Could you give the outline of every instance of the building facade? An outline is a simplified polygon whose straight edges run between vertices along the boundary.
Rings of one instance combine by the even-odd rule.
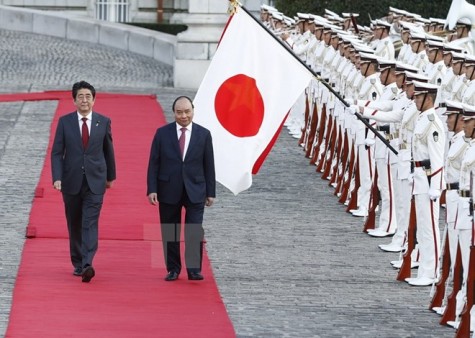
[[[193,0],[0,0],[0,5],[11,6],[34,9],[52,11],[63,13],[67,15],[84,16],[97,19],[115,22],[152,23],[161,22],[170,22],[171,17],[177,13],[187,13],[190,6]],[[250,0],[241,2],[252,11],[257,11],[262,3],[268,4],[270,1]],[[215,8],[222,8],[223,4],[227,4],[227,0],[207,1],[199,1],[212,11]]]
[[[0,0],[0,4],[7,12],[18,11],[34,11],[36,16],[50,16],[53,11],[53,16],[71,20],[81,21],[85,31],[90,29],[99,34],[99,41],[109,45],[116,40],[120,41],[119,46],[125,45],[124,49],[135,51],[137,42],[164,39],[163,43],[156,41],[148,44],[145,42],[142,49],[153,50],[154,57],[172,63],[174,68],[174,86],[180,88],[198,88],[216,50],[218,42],[229,16],[227,12],[229,1],[225,0]],[[103,21],[126,23],[169,23],[186,25],[188,29],[175,36],[165,34],[161,37],[149,36],[146,32],[142,38],[132,38],[129,33],[133,29],[128,25],[102,23],[109,25],[98,30],[97,25]],[[261,5],[270,1],[250,0],[241,0],[242,4],[250,11],[258,14]],[[59,26],[61,20],[54,20],[46,18],[38,21],[47,21],[49,29],[55,32],[57,28],[49,26]],[[21,24],[33,29],[37,26],[27,22]],[[110,30],[114,31],[115,39],[106,34]],[[13,18],[4,13],[4,19],[9,22]],[[24,21],[28,21],[24,13],[19,17],[25,17]],[[7,30],[15,27],[6,25]],[[171,45],[169,36],[174,39]]]

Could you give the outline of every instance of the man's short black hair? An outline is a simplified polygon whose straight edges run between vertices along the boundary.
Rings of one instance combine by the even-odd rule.
[[[191,104],[192,108],[194,108],[193,102],[192,102],[191,98],[190,98],[187,96],[182,95],[182,96],[177,97],[174,101],[172,105],[172,111],[175,112],[175,106],[178,100],[183,99],[183,98],[188,100]]]
[[[80,81],[75,83],[74,84],[72,88],[72,93],[73,99],[76,99],[77,93],[80,89],[89,89],[91,92],[94,100],[96,95],[96,91],[95,89],[92,85],[85,81]]]

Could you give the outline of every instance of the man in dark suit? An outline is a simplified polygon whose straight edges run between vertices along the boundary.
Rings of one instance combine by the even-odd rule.
[[[159,205],[159,210],[164,254],[167,271],[166,281],[172,281],[177,279],[181,271],[180,247],[181,213],[183,206],[186,212],[185,221],[185,261],[189,280],[202,280],[201,268],[204,232],[202,226],[204,207],[213,205],[216,184],[215,177],[214,159],[211,132],[203,127],[193,122],[193,105],[191,99],[185,96],[179,96],[172,105],[176,121],[158,129],[152,143],[148,169],[147,186],[147,193],[150,204]]]
[[[111,122],[109,118],[92,111],[96,93],[94,87],[85,81],[74,83],[72,90],[73,100],[77,110],[60,118],[57,127],[51,155],[53,185],[55,189],[62,192],[69,235],[71,261],[74,267],[73,275],[82,276],[82,282],[89,282],[96,275],[92,263],[93,259],[98,247],[98,221],[106,188],[110,188],[116,177],[114,153],[111,130]]]

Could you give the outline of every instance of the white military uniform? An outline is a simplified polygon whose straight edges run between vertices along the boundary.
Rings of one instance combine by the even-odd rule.
[[[288,129],[290,134],[295,138],[300,138],[302,130],[305,125],[305,110],[306,100],[310,93],[309,89],[311,85],[306,89],[306,91],[302,93],[291,109],[289,115],[284,124]],[[300,34],[295,42],[287,41],[292,47],[298,48],[299,44],[302,43],[302,38],[304,34]],[[303,61],[308,60],[305,53],[300,52],[299,56]],[[305,34],[307,38],[314,35]]]
[[[366,127],[362,122],[358,121],[357,123],[355,141],[358,151],[358,166],[360,182],[360,186],[357,192],[357,201],[358,211],[363,215],[367,214],[369,206],[374,170],[374,146],[367,146],[365,142],[368,132]],[[365,78],[361,86],[361,89],[357,97],[369,101],[378,99],[381,95],[383,88],[379,78],[379,73],[375,73]]]
[[[434,66],[431,67],[431,71],[427,73],[428,78],[430,83],[440,86],[444,77],[446,70],[447,72],[447,68],[445,65],[443,60],[442,60],[432,65]]]
[[[455,227],[458,231],[458,238],[461,251],[463,274],[463,280],[461,288],[457,294],[456,309],[456,322],[462,312],[465,301],[466,289],[466,283],[468,275],[470,255],[470,248],[472,241],[473,216],[470,211],[470,202],[471,188],[471,177],[472,175],[472,180],[475,179],[475,139],[471,139],[469,146],[464,155],[462,162],[460,176],[460,183],[459,198],[456,223]]]
[[[395,101],[391,111],[385,111],[379,110],[373,113],[366,108],[362,116],[371,117],[377,121],[391,123],[392,130],[390,136],[390,145],[399,150],[397,155],[389,153],[391,166],[392,181],[394,188],[394,205],[397,222],[397,229],[389,245],[379,245],[382,250],[396,252],[401,251],[405,243],[409,221],[412,180],[410,180],[410,168],[412,157],[409,145],[411,141],[415,118],[418,114],[417,108],[412,100],[408,99],[405,93],[401,93]]]
[[[394,194],[394,188],[392,182],[392,174],[389,159],[389,149],[379,138],[375,138],[375,152],[374,156],[376,165],[376,169],[378,173],[377,184],[380,193],[381,201],[381,206],[379,218],[379,224],[377,228],[372,231],[368,231],[371,236],[378,237],[383,237],[395,233],[397,226],[397,221]],[[378,113],[374,109],[389,110],[393,108],[394,100],[399,91],[395,82],[385,86],[381,96],[378,100],[368,104],[367,107],[374,110],[373,114]],[[384,122],[377,122],[377,128],[379,131],[380,135],[388,139],[391,132],[390,125]],[[367,136],[374,138],[374,134]]]
[[[455,260],[457,251],[458,239],[458,231],[455,226],[456,219],[459,200],[459,196],[458,192],[461,173],[462,162],[465,153],[468,147],[468,143],[465,139],[464,132],[463,130],[452,136],[449,149],[447,154],[447,158],[444,171],[447,184],[446,197],[446,219],[449,241],[449,248],[451,260],[451,271],[453,276],[453,269],[455,265]],[[461,113],[459,118],[462,118]]]
[[[452,92],[454,83],[457,77],[454,73],[452,67],[449,67],[446,72],[442,80],[442,83],[438,92],[438,96],[437,100],[438,102],[442,102],[448,99],[452,99]]]
[[[443,173],[445,140],[445,134],[443,125],[434,108],[421,112],[416,121],[412,143],[412,149],[414,161],[414,172],[413,193],[415,200],[417,228],[416,234],[419,250],[420,257],[417,278],[410,278],[406,279],[411,285],[427,285],[432,284],[437,275],[440,252],[439,207],[439,200],[431,200],[430,193],[440,193],[445,187],[445,182]]]
[[[397,61],[399,61],[404,63],[408,63],[407,62],[410,56],[411,51],[412,52],[410,44],[404,43],[403,44],[398,54]]]
[[[377,43],[375,47],[375,55],[379,56],[381,58],[389,60],[395,60],[395,51],[394,46],[389,36],[386,37],[377,41]]]
[[[468,104],[473,106],[474,104],[475,106],[475,80],[471,80],[468,84],[468,85],[463,95],[462,99],[462,103]]]
[[[466,90],[469,84],[469,82],[465,74],[461,74],[463,75],[459,75],[455,81],[452,89],[453,95],[452,97],[454,101],[462,102],[463,97]]]
[[[409,63],[421,70],[423,72],[425,72],[425,70],[429,62],[426,51],[424,50],[415,55],[414,59],[411,64],[411,62]]]
[[[411,172],[412,160],[412,156],[411,145],[416,121],[419,115],[416,104],[413,100],[410,100],[405,108],[401,123],[399,139],[398,165],[397,178],[400,182],[401,191],[400,200],[397,200],[398,220],[398,227],[397,231],[393,237],[392,243],[399,244],[403,247],[407,246],[407,242],[408,238],[407,233],[408,229],[411,204],[413,177]]]
[[[316,37],[308,30],[302,34],[298,40],[294,42],[292,47],[293,51],[302,61],[306,62],[307,52],[311,45],[310,42],[312,40],[312,36],[314,38]]]

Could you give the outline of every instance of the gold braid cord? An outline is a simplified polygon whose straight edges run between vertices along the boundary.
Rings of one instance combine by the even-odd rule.
[[[236,0],[229,0],[228,13],[229,14],[231,15],[236,13],[238,7],[242,5]]]

